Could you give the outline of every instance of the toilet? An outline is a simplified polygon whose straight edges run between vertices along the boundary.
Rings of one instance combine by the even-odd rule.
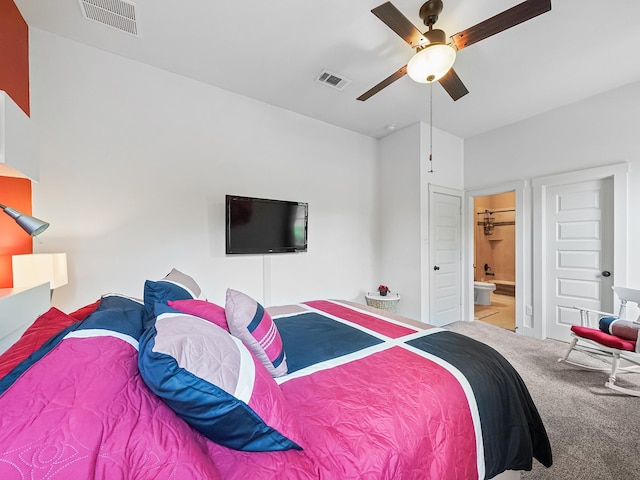
[[[474,281],[474,303],[480,305],[491,305],[490,293],[496,289],[496,285],[492,283]]]

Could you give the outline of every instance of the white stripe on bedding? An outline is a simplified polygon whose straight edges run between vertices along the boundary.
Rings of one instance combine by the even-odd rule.
[[[387,349],[395,345],[391,342],[383,342],[360,350],[355,352],[314,364],[281,377],[275,377],[274,379],[278,385],[292,379],[310,375],[319,371],[328,370],[335,367],[349,363],[353,361],[361,359],[373,354]]]
[[[309,312],[317,313],[328,318],[330,318],[338,322],[359,330],[386,342],[390,340],[390,337],[352,322],[339,317],[334,315],[312,307],[308,306]],[[304,312],[301,313],[304,314]]]
[[[137,340],[130,336],[122,333],[104,329],[85,329],[83,330],[75,330],[68,333],[64,338],[81,338],[104,337],[106,336],[113,337],[120,339],[130,344],[137,350],[139,349],[139,343]]]
[[[463,389],[466,395],[473,422],[476,439],[478,478],[482,479],[485,478],[485,473],[484,452],[482,436],[482,430],[478,408],[474,393],[466,377],[454,366],[440,358],[424,351],[406,344],[401,346],[414,353],[434,362],[454,375]],[[445,330],[439,328],[438,331]]]
[[[399,338],[395,339],[387,339],[383,342],[345,355],[314,364],[287,375],[273,378],[279,385],[289,380],[309,375],[319,371],[326,370],[361,359],[373,354],[390,348],[396,346],[406,347],[404,342],[429,334],[445,331],[441,328],[433,328],[426,331],[422,331]],[[366,329],[361,330],[366,331]]]
[[[404,348],[437,364],[452,374],[460,384],[466,396],[472,418],[476,440],[478,478],[485,478],[484,450],[482,438],[482,431],[477,403],[472,389],[466,378],[457,368],[440,358],[405,343],[410,340],[445,331],[445,328],[434,327],[395,339],[391,339],[378,335],[374,336],[384,339],[384,342],[355,352],[314,364],[287,375],[274,378],[278,386],[293,379],[310,375],[355,361],[396,346]],[[344,323],[366,332],[371,333],[368,329],[344,321]],[[322,312],[318,312],[338,320],[340,319]]]
[[[326,300],[326,301],[342,307],[350,309],[357,312],[381,319],[393,324],[407,328],[416,331],[421,331],[421,329],[417,327],[389,317],[380,314],[374,313],[368,310],[361,309],[352,305],[347,304],[332,300]],[[425,324],[425,328],[429,326],[428,324]]]
[[[304,306],[305,310],[287,313],[274,315],[270,315],[272,319],[276,320],[274,319],[286,318],[302,314],[308,313],[311,311],[310,307],[300,304],[300,306]]]
[[[300,311],[276,315],[272,315],[272,319],[286,318],[310,312],[318,313],[341,322],[377,337],[387,341],[388,337],[368,329],[357,324],[333,315],[305,304],[295,304],[295,305],[304,309],[304,311]],[[401,326],[418,333],[423,332],[429,329],[423,330],[415,326],[378,314],[336,301],[330,300],[326,300],[326,301],[342,307],[350,309],[356,312],[371,316],[396,325]],[[408,334],[405,338],[412,338]]]
[[[319,371],[326,370],[360,359],[395,346],[399,346],[432,361],[448,371],[456,378],[465,393],[472,418],[476,440],[478,478],[485,478],[484,450],[482,436],[482,431],[477,403],[472,389],[466,378],[457,368],[440,358],[404,343],[410,340],[445,331],[445,329],[437,327],[420,330],[418,328],[390,318],[338,302],[328,300],[332,303],[401,326],[414,330],[415,333],[394,339],[385,336],[361,326],[307,305],[301,304],[310,311],[315,312],[367,333],[377,338],[384,340],[384,342],[355,352],[309,366],[285,376],[274,378],[277,384],[280,385],[292,379],[309,375]],[[285,314],[274,318],[290,317],[304,312],[298,312],[291,314]]]
[[[236,383],[236,388],[234,392],[232,392],[235,397],[247,404],[249,403],[254,389],[256,373],[253,357],[248,348],[246,348],[241,340],[233,336],[230,337],[236,345],[240,356],[240,366],[238,374],[238,380]]]

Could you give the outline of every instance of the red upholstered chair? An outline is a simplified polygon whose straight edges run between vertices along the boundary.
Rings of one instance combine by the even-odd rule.
[[[640,314],[634,322],[626,320],[628,303],[635,303],[636,307],[640,307],[640,290],[614,286],[612,288],[621,301],[620,310],[618,315],[586,309],[579,307],[573,307],[580,311],[581,325],[575,325],[571,327],[572,340],[566,354],[557,361],[563,362],[589,370],[609,372],[608,379],[604,386],[619,392],[640,397],[640,390],[628,389],[615,384],[617,374],[627,372],[640,372],[640,345],[638,341],[638,334],[640,330]],[[569,356],[573,350],[584,352],[592,356],[604,359],[608,364],[604,367],[596,367],[569,360]],[[621,366],[622,359],[625,366]]]

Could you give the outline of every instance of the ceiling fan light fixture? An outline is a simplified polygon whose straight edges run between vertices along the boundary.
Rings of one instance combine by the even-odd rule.
[[[451,98],[455,101],[468,94],[468,90],[452,67],[456,56],[456,52],[480,41],[532,19],[551,10],[551,0],[527,0],[454,35],[448,37],[443,30],[433,28],[443,9],[443,0],[426,0],[419,10],[419,16],[429,31],[423,33],[388,0],[370,11],[413,48],[418,49],[408,65],[401,68],[356,99],[363,102],[407,74],[415,81],[421,83],[431,83],[438,81]],[[450,38],[451,43],[447,44]]]
[[[451,45],[442,43],[431,43],[418,51],[410,60],[407,65],[407,74],[415,81],[419,83],[431,83],[440,79],[451,69],[455,61],[456,55],[456,50]]]

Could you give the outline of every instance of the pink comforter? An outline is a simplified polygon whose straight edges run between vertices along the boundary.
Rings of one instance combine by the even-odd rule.
[[[466,398],[455,378],[430,360],[422,359],[402,348],[395,347],[360,360],[285,382],[281,386],[291,407],[298,414],[304,433],[304,450],[317,463],[318,479],[472,479],[478,477],[474,429]],[[298,465],[298,452],[276,456],[271,453],[257,454],[231,451],[210,443],[209,450],[224,478],[243,479],[252,478],[317,478],[305,468]],[[448,391],[449,395],[437,395],[443,391]]]
[[[197,435],[148,389],[138,373],[136,348],[120,339],[111,337],[67,338],[42,360],[34,364],[0,399],[0,479],[79,479],[102,478],[111,480],[129,478],[150,479],[222,479],[208,456],[205,442]]]
[[[32,365],[0,395],[0,479],[188,479],[404,479],[471,479],[483,477],[482,441],[473,404],[457,377],[430,357],[403,343],[404,339],[421,334],[415,329],[386,328],[385,342],[370,349],[300,371],[279,380],[286,399],[296,414],[303,434],[302,451],[257,453],[234,451],[211,442],[190,427],[146,387],[138,372],[136,339],[104,330],[88,330],[68,336]]]

